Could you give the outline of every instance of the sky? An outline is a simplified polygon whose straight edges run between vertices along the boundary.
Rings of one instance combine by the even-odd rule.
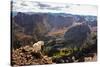
[[[86,5],[84,4],[85,5],[81,4],[83,5],[77,4],[70,4],[66,3],[62,2],[64,3],[52,2],[47,1],[49,2],[42,1],[44,2],[40,1],[37,0],[37,1],[32,0],[28,1],[30,0],[11,0],[13,1],[13,5],[12,3],[13,7],[12,11],[19,12],[39,12],[46,13],[44,12],[58,13],[68,13],[82,15],[93,15],[97,16],[97,6],[95,5]]]

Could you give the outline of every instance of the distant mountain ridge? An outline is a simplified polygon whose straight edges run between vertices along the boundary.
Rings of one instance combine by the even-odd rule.
[[[48,37],[49,36],[54,38],[63,37],[66,31],[70,28],[71,28],[76,25],[77,26],[79,24],[83,24],[83,23],[90,26],[91,27],[91,31],[97,31],[97,17],[95,16],[86,16],[76,15],[61,13],[25,13],[19,12],[14,16],[12,16],[13,23],[13,27],[15,25],[17,25],[17,27],[15,26],[13,30],[17,31],[18,32],[24,33],[25,35],[29,35],[33,36],[33,40],[34,38],[37,42],[39,37],[40,39],[38,40],[40,40],[42,39],[40,38],[45,39],[44,37]]]
[[[15,22],[15,23],[24,28],[25,28],[25,31],[28,32],[32,33],[33,32],[33,28],[36,28],[36,26],[44,28],[43,27],[45,28],[43,29],[47,29],[46,32],[43,33],[45,33],[49,31],[53,31],[52,30],[54,31],[58,29],[62,29],[62,28],[71,26],[73,23],[81,23],[85,22],[85,23],[90,25],[91,26],[97,26],[97,17],[95,16],[86,16],[76,15],[61,13],[25,13],[20,12],[12,14],[14,15],[13,18]]]

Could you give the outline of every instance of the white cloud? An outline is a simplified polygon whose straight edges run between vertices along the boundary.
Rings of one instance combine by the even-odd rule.
[[[61,12],[66,13],[78,14],[85,15],[97,15],[97,6],[93,5],[85,5],[73,4],[61,3],[57,3],[51,2],[53,3],[49,2],[42,2],[34,1],[20,0],[12,0],[14,1],[13,6],[13,11],[22,12],[52,12],[57,13]],[[44,5],[44,6],[40,6],[40,4]],[[47,5],[48,5],[50,6],[45,6]],[[56,9],[57,8],[59,9]]]

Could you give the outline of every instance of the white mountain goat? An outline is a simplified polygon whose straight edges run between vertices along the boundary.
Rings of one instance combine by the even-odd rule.
[[[36,52],[40,52],[42,48],[43,44],[44,46],[44,41],[38,41],[38,42],[33,44],[33,48],[34,50],[32,51]]]

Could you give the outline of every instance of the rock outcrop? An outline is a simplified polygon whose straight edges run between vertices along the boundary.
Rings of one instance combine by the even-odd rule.
[[[21,66],[25,65],[29,65],[34,64],[34,65],[41,64],[51,64],[52,63],[52,59],[49,57],[45,55],[43,55],[41,51],[36,51],[36,48],[39,49],[36,47],[37,48],[34,47],[26,45],[27,46],[21,47],[15,50],[13,48],[12,53],[12,59],[10,60],[12,60],[11,64],[14,65]],[[40,41],[37,43],[41,43],[39,42],[43,43],[44,42]],[[40,44],[38,45],[42,46]],[[34,48],[35,48],[35,49],[34,50]],[[40,48],[40,50],[41,50],[41,49]]]
[[[84,24],[77,25],[72,27],[68,29],[68,32],[67,30],[64,36],[65,40],[67,43],[68,44],[70,44],[70,46],[74,47],[72,46],[76,47],[74,46],[79,47],[83,46],[82,45],[85,41],[90,35],[91,31],[89,26],[83,23]],[[75,46],[75,44],[76,44],[76,45]]]

